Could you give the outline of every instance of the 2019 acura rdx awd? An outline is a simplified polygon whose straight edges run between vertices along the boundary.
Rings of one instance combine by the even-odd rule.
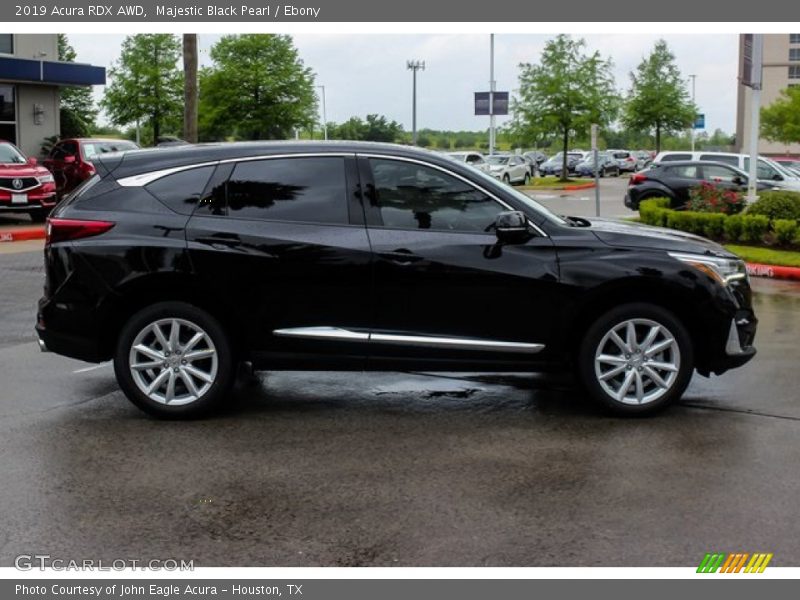
[[[49,220],[45,252],[46,282],[36,328],[43,348],[87,361],[113,360],[118,383],[131,401],[152,415],[175,418],[197,416],[225,402],[239,361],[270,370],[344,370],[531,371],[573,368],[588,392],[612,411],[627,415],[651,413],[680,398],[695,370],[704,375],[724,372],[753,358],[756,322],[744,263],[717,244],[685,233],[605,220],[557,216],[519,192],[474,169],[438,155],[408,147],[363,143],[260,142],[201,145],[111,154],[96,158],[96,175],[57,205]]]

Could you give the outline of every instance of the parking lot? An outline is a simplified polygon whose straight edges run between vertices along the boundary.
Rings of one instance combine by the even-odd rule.
[[[405,373],[267,373],[239,382],[229,410],[209,420],[185,423],[153,421],[128,403],[118,389],[109,364],[91,365],[38,351],[33,331],[34,307],[42,287],[41,242],[0,244],[0,497],[5,510],[0,536],[0,565],[11,566],[18,554],[44,553],[63,558],[194,559],[197,566],[258,565],[468,566],[603,565],[692,566],[708,551],[774,552],[774,566],[800,563],[797,465],[799,461],[800,411],[795,372],[800,358],[800,287],[787,283],[755,280],[757,312],[761,320],[757,358],[744,368],[710,380],[696,376],[682,404],[654,419],[624,420],[606,416],[585,401],[566,376]]]

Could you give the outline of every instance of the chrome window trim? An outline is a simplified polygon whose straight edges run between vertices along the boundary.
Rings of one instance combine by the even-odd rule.
[[[356,153],[358,157],[392,160],[407,162],[429,167],[449,175],[458,179],[487,195],[508,210],[517,210],[492,192],[471,180],[444,167],[432,163],[417,159],[388,154]],[[548,237],[548,235],[536,224],[528,217],[527,222],[541,237]]]
[[[13,194],[18,194],[25,193],[31,190],[33,190],[43,185],[40,181],[39,183],[37,177],[37,184],[29,187],[25,188],[16,189],[3,186],[0,186],[0,190],[4,190]]]
[[[418,347],[437,348],[534,354],[540,352],[546,347],[542,344],[479,339],[390,334],[356,332],[342,328],[325,326],[278,329],[273,331],[273,335],[280,337],[357,342],[372,342],[381,344],[404,345]]]
[[[159,179],[172,174],[197,168],[243,162],[248,162],[271,159],[300,158],[329,157],[354,157],[356,153],[339,151],[340,152],[320,152],[298,153],[276,154],[240,157],[197,163],[142,173],[116,180],[121,187],[142,187]]]

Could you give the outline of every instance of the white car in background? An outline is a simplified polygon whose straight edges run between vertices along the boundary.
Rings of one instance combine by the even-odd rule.
[[[463,152],[449,152],[445,153],[446,156],[456,161],[465,163],[487,174],[490,172],[490,166],[483,155],[477,152],[472,152],[467,151]]]
[[[528,185],[530,181],[530,168],[527,162],[521,156],[506,154],[497,154],[487,157],[490,175],[508,184],[519,184]]]

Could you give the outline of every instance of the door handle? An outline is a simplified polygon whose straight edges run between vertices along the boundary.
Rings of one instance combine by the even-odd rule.
[[[415,254],[409,250],[404,248],[403,248],[379,254],[380,257],[393,263],[400,266],[407,266],[425,259],[423,257]]]

